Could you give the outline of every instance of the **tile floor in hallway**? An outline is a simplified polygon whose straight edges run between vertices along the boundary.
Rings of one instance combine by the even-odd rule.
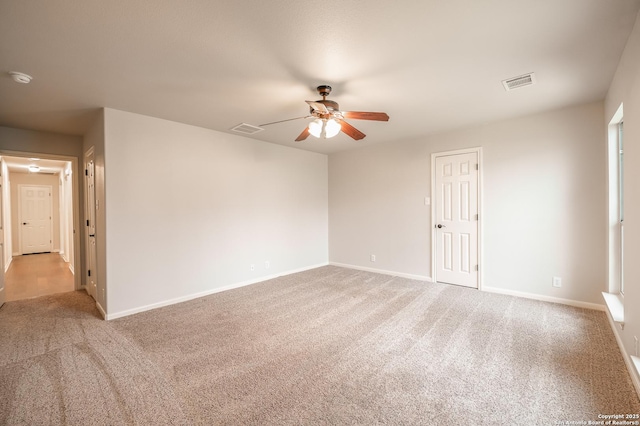
[[[70,291],[74,291],[74,276],[69,268],[69,264],[57,253],[43,253],[27,255],[14,256],[8,270],[5,274],[5,284],[6,300],[11,301]]]

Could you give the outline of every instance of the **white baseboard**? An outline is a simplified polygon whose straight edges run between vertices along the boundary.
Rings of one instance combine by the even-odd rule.
[[[101,315],[103,319],[107,319],[107,315],[101,305],[96,300],[96,306]]]
[[[150,310],[179,303],[206,296],[217,293],[242,287],[258,283],[283,276],[289,275],[329,265],[327,263],[322,263],[298,269],[286,271],[280,273],[232,284],[225,286],[212,289],[202,292],[192,294],[168,300],[147,305],[114,313],[104,315],[106,320],[111,320]]]
[[[632,380],[636,389],[639,399],[640,397],[640,359],[639,357],[631,356],[630,358],[635,368],[635,374],[632,374]]]
[[[561,304],[582,308],[604,311],[606,310],[605,305],[580,301],[536,294],[505,289],[500,288],[483,286],[482,291],[493,293],[513,296],[536,300]]]
[[[330,265],[369,272],[406,278],[417,280],[424,281],[432,282],[432,278],[427,276],[417,275],[398,272],[378,269],[359,266],[355,265],[345,264],[334,262],[329,262]]]
[[[12,263],[13,257],[10,257],[8,261],[5,265],[4,271],[5,273],[7,272],[10,265]]]
[[[70,263],[68,263],[68,267],[71,272],[71,273],[75,275],[75,273],[74,266]]]
[[[616,323],[607,309],[605,309],[610,326],[613,332],[625,363],[625,364],[630,375],[637,394],[640,399],[640,371],[637,371],[634,365],[633,361],[627,352],[625,348],[618,330]]]

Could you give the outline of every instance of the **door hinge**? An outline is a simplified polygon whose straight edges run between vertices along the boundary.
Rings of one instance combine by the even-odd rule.
[[[88,176],[88,169],[85,169],[85,176]]]
[[[475,167],[476,170],[479,170],[479,164],[476,164]]]
[[[91,274],[91,270],[88,270],[88,275],[90,278]]]
[[[479,266],[477,265],[475,265],[475,271],[479,271]]]
[[[86,220],[86,226],[89,226],[89,220]]]
[[[477,213],[475,216],[475,220],[479,220],[479,216]]]

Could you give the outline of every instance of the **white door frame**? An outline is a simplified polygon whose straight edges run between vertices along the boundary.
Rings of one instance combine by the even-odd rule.
[[[86,259],[83,271],[86,281],[86,291],[93,297],[96,302],[98,297],[97,288],[98,281],[96,242],[96,226],[97,208],[95,193],[95,158],[94,147],[90,147],[84,154],[83,160],[84,178],[84,205],[85,213],[84,234],[86,246],[85,251]],[[88,180],[93,178],[93,189],[89,188]],[[90,162],[92,164],[91,169],[91,176],[88,175]],[[92,189],[93,194],[89,194]],[[93,219],[93,223],[89,222]]]
[[[478,290],[482,290],[483,282],[482,229],[483,212],[482,209],[482,176],[483,170],[482,147],[469,148],[435,153],[431,153],[431,218],[430,222],[431,234],[431,277],[433,282],[437,282],[436,253],[437,236],[436,233],[436,189],[435,185],[436,175],[436,170],[435,163],[437,157],[462,154],[476,153],[479,167],[478,171],[477,188],[478,215],[477,226],[477,241],[478,263]]]
[[[80,217],[78,166],[78,157],[59,155],[37,152],[31,152],[4,150],[0,150],[0,156],[17,157],[24,157],[28,158],[37,157],[43,159],[47,159],[61,161],[70,162],[72,166],[72,199],[73,207],[72,211],[73,235],[73,245],[75,265],[74,282],[75,290],[80,290],[84,288],[82,280],[82,274],[76,272],[83,264],[84,258],[81,254],[80,221]],[[11,217],[11,222],[18,219]],[[5,209],[9,206],[3,205],[2,208]]]

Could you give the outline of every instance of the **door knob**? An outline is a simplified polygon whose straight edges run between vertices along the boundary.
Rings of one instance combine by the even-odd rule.
[[[442,228],[447,226],[441,224],[437,224],[436,227],[438,228]]]

